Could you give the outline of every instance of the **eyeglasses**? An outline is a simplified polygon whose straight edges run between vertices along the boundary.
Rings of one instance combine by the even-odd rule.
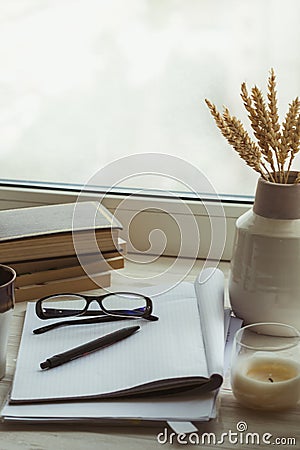
[[[86,295],[69,293],[65,293],[43,297],[36,302],[36,313],[39,318],[44,320],[49,319],[89,316],[90,318],[86,319],[66,320],[56,322],[34,330],[34,334],[40,334],[55,328],[63,326],[81,324],[105,322],[129,319],[144,319],[152,321],[158,320],[158,317],[152,315],[153,305],[150,297],[145,296],[141,294],[128,292],[116,292],[97,296]]]

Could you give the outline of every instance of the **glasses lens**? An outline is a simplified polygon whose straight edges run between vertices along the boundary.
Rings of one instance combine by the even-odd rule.
[[[147,305],[146,300],[143,296],[136,294],[117,293],[119,294],[111,294],[106,297],[102,300],[103,309],[105,309],[107,313],[114,315],[122,316],[135,317],[141,317],[145,314]]]
[[[86,300],[79,295],[69,294],[60,295],[52,296],[42,301],[42,306],[43,314],[44,318],[48,318],[69,317],[79,315],[84,311],[86,304]]]

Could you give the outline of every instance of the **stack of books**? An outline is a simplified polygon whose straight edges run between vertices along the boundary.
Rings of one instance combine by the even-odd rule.
[[[0,262],[14,268],[18,274],[15,284],[15,293],[16,301],[32,300],[37,298],[62,292],[78,292],[110,286],[111,270],[124,267],[124,254],[126,250],[126,242],[120,238],[119,233],[122,228],[120,224],[109,212],[105,207],[97,202],[84,202],[79,204],[71,203],[0,211]],[[79,212],[74,216],[75,206]],[[84,267],[81,266],[80,261],[84,261]]]

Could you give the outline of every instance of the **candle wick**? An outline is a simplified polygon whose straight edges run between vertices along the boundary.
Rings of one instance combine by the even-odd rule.
[[[273,379],[269,377],[268,380],[273,383]]]

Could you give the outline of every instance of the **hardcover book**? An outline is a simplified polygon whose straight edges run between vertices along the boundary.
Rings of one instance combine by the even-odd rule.
[[[81,251],[83,248],[86,254],[96,250],[93,238],[94,232],[99,250],[106,252],[117,250],[119,232],[122,226],[109,212],[105,207],[95,202],[84,202],[82,203],[70,203],[0,211],[0,261],[7,263],[41,258],[71,255],[75,253],[73,238],[75,232]],[[80,213],[76,214],[76,218],[74,222],[74,214],[75,208],[80,208]]]
[[[32,259],[24,261],[10,262],[9,265],[16,271],[18,276],[25,274],[32,273],[49,270],[53,270],[61,268],[70,267],[79,265],[78,259],[76,255],[72,254],[71,256],[64,256],[47,258],[36,259]],[[118,248],[112,251],[102,252],[103,261],[107,261],[111,259],[118,258],[122,257],[123,259],[127,252],[127,248],[126,241],[118,237]],[[94,263],[99,260],[99,253],[92,253],[84,255],[84,258],[87,264]]]
[[[42,282],[25,286],[15,287],[15,298],[16,302],[31,300],[37,299],[49,295],[53,295],[59,292],[73,292],[75,293],[90,290],[108,287],[110,286],[111,278],[111,272],[102,272],[104,273],[93,274],[93,279],[92,279],[86,275],[83,275],[76,277],[60,279]]]
[[[117,257],[115,258],[111,258],[101,261],[96,261],[86,264],[84,268],[79,264],[73,266],[69,266],[25,273],[17,276],[15,283],[16,288],[37,284],[42,284],[46,282],[86,276],[87,273],[92,274],[102,273],[114,269],[120,269],[124,267],[124,261],[123,257]]]

